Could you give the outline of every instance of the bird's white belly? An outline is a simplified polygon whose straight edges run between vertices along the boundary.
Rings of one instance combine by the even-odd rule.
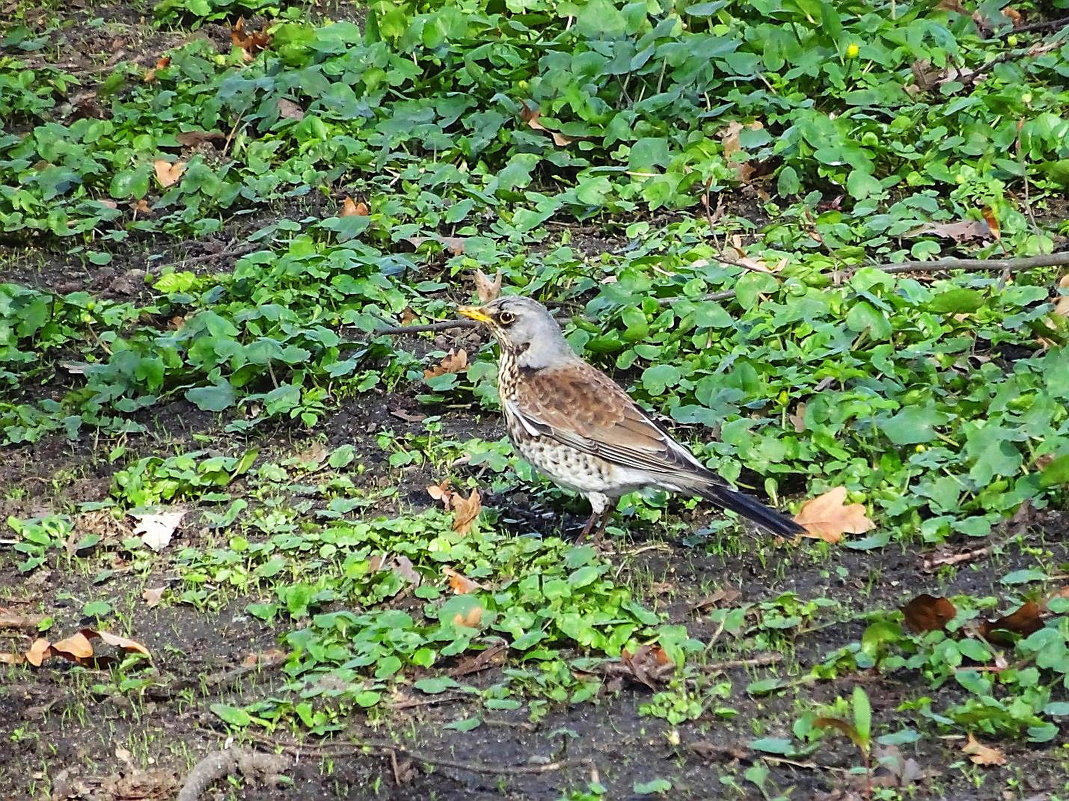
[[[515,435],[510,424],[509,431],[513,444],[520,456],[557,484],[582,494],[599,493],[614,498],[649,485],[651,482],[637,471],[619,466],[593,455],[582,452],[542,436],[532,436],[522,430]]]

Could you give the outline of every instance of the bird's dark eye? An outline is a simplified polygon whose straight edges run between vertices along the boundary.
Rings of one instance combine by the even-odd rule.
[[[515,315],[508,311],[502,311],[498,314],[497,321],[502,325],[507,326],[512,324],[515,320]]]

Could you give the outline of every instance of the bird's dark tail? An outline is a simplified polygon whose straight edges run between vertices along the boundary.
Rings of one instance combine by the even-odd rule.
[[[738,491],[717,483],[710,483],[695,489],[697,494],[722,508],[731,510],[754,522],[773,533],[785,536],[793,536],[804,532],[803,527],[783,514],[767,506],[756,499]]]

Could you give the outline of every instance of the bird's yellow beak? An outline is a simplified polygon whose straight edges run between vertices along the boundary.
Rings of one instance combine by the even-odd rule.
[[[457,312],[462,316],[483,323],[488,324],[492,322],[491,317],[477,307],[460,307]]]

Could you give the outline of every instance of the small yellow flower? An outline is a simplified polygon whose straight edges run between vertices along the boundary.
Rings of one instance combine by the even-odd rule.
[[[846,58],[850,59],[855,58],[859,55],[860,49],[856,43],[852,43],[847,46],[845,53]]]

